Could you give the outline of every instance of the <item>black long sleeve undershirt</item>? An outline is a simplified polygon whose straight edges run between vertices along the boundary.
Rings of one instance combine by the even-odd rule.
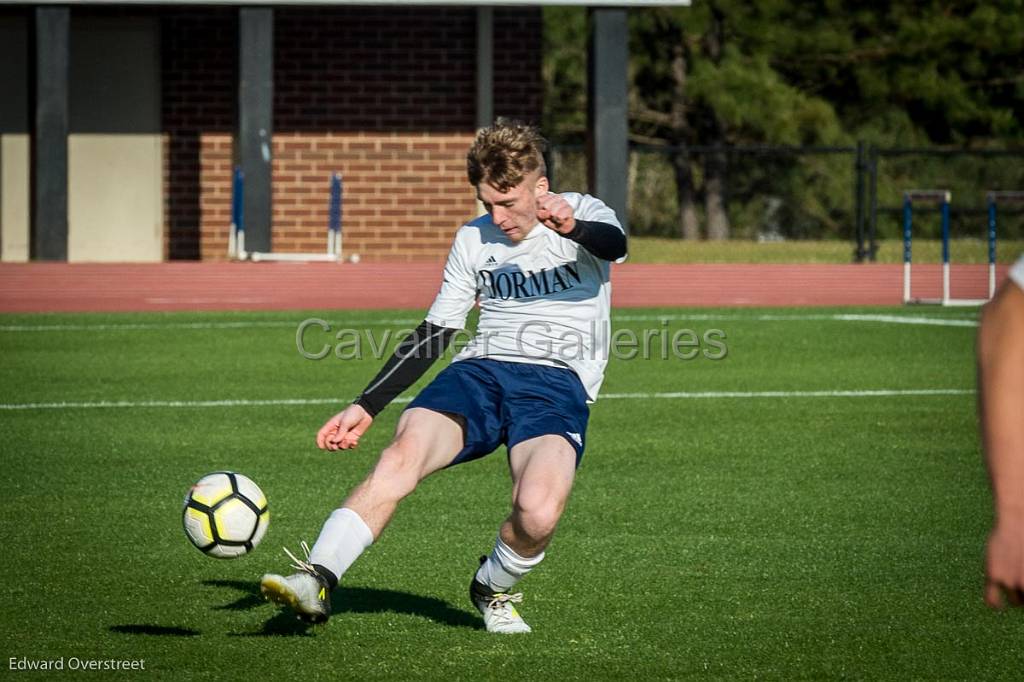
[[[354,402],[364,408],[371,416],[375,416],[400,394],[422,376],[445,351],[457,330],[434,325],[424,320],[414,331],[399,344],[392,356]]]
[[[614,261],[627,254],[627,238],[621,229],[613,225],[599,222],[576,220],[573,231],[563,236],[579,244],[585,248],[593,255],[603,260]]]

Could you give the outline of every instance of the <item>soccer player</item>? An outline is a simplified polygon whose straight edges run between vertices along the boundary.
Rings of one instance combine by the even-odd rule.
[[[383,408],[420,377],[443,352],[476,301],[481,311],[476,335],[402,413],[392,443],[384,449],[372,470],[328,518],[305,561],[289,553],[298,572],[286,577],[270,574],[263,576],[260,589],[269,600],[292,608],[301,620],[317,623],[329,619],[330,593],[348,568],[385,528],[399,503],[433,472],[488,455],[503,444],[507,447],[512,489],[510,513],[500,526],[491,555],[484,557],[470,584],[470,597],[491,633],[523,633],[531,630],[513,605],[523,598],[511,588],[541,562],[567,502],[585,444],[590,402],[596,399],[607,361],[610,328],[610,264],[626,258],[626,237],[613,211],[592,195],[550,193],[543,156],[546,143],[535,128],[500,118],[493,126],[479,130],[467,156],[468,177],[487,213],[458,229],[446,263],[440,290],[424,321],[399,347],[354,403],[327,421],[317,435],[317,446],[330,451],[354,448]]]
[[[977,349],[981,428],[993,493],[995,517],[986,552],[985,602],[992,608],[1001,608],[1004,596],[1014,606],[1024,606],[1024,255],[1011,268],[1009,280],[1003,284],[993,300],[985,306],[979,331]]]

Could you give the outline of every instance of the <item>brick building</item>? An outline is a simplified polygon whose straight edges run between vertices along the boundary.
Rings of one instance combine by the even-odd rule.
[[[346,252],[372,258],[437,259],[445,254],[456,227],[476,212],[474,193],[465,180],[465,153],[476,126],[475,9],[338,7],[325,9],[276,9],[274,18],[273,167],[272,174],[273,242],[274,251],[318,251],[324,248],[330,173],[340,171],[344,179],[344,231]],[[234,119],[234,80],[237,24],[233,11],[173,12],[162,16],[164,104],[163,118],[168,144],[167,254],[172,258],[220,257],[226,252]],[[494,111],[538,122],[541,112],[541,9],[496,9],[494,20]]]
[[[344,252],[372,260],[437,260],[443,256],[455,228],[479,210],[464,175],[464,154],[476,128],[502,115],[537,122],[542,112],[542,1],[452,0],[442,7],[425,0],[368,3],[351,1],[303,0],[305,4],[245,5],[236,0],[208,6],[193,0],[151,5],[150,0],[88,0],[68,6],[47,1],[24,6],[0,2],[0,260],[149,261],[227,258],[232,212],[232,175],[237,166],[245,175],[242,209],[247,250],[279,254],[325,251],[330,177],[337,172],[344,177]],[[626,217],[627,101],[627,12],[617,0],[561,0],[565,3],[592,6],[587,41],[590,51],[588,87],[590,189]],[[689,3],[685,0],[634,0],[629,7]]]
[[[438,259],[444,256],[455,228],[477,211],[473,191],[466,183],[464,156],[477,124],[477,9],[473,7],[274,7],[271,169],[272,249],[277,252],[324,250],[330,174],[338,171],[344,177],[344,251],[370,259]],[[227,7],[172,8],[84,6],[70,9],[67,259],[78,260],[226,259],[231,210],[231,172],[238,160],[239,9]],[[3,261],[27,260],[30,254],[31,190],[31,104],[34,14],[31,8],[0,7],[0,76],[6,96],[0,106],[0,151],[3,236],[0,246]],[[541,9],[530,8],[493,9],[493,113],[535,121],[541,117]]]

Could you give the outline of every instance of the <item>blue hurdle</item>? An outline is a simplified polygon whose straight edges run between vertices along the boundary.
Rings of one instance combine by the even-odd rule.
[[[904,244],[903,261],[903,300],[904,304],[915,303],[925,303],[951,305],[949,278],[949,245],[950,223],[949,205],[951,201],[951,191],[947,189],[935,190],[915,190],[904,191],[903,212],[903,240]],[[933,203],[938,202],[940,206],[942,241],[943,276],[942,299],[932,299],[912,298],[911,285],[913,203],[915,199]]]
[[[232,196],[231,219],[228,244],[228,257],[243,260],[247,257],[245,250],[244,213],[244,174],[240,167],[235,166],[232,180]]]
[[[1005,191],[991,190],[986,193],[986,200],[988,211],[989,272],[989,299],[994,296],[996,284],[996,250],[997,228],[997,202],[1002,201],[1008,203],[1024,203],[1024,191]]]
[[[241,170],[236,168],[233,186],[231,231],[229,237],[229,256],[238,260],[265,261],[317,261],[340,262],[342,252],[342,209],[343,189],[341,173],[332,174],[330,181],[326,251],[319,253],[297,253],[245,252],[245,236],[243,215],[244,177]]]
[[[340,173],[334,173],[331,178],[329,210],[327,253],[334,255],[340,261],[342,252],[341,226],[342,206],[342,178]]]

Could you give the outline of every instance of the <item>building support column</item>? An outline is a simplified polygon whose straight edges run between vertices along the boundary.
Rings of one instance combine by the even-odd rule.
[[[245,7],[239,9],[239,65],[237,134],[235,144],[235,155],[244,175],[245,248],[250,252],[270,252],[272,248],[271,228],[272,222],[272,139],[273,105],[273,9],[265,7]]]
[[[34,76],[32,80],[34,108],[31,154],[31,228],[30,257],[35,260],[66,261],[68,257],[68,176],[70,11],[68,7],[39,6],[34,9]]]
[[[628,35],[627,10],[623,8],[592,8],[589,15],[588,76],[588,175],[590,192],[614,209],[624,228],[628,231]]]
[[[493,122],[494,117],[493,78],[493,18],[494,8],[489,6],[476,8],[476,127],[480,128],[490,126]]]

